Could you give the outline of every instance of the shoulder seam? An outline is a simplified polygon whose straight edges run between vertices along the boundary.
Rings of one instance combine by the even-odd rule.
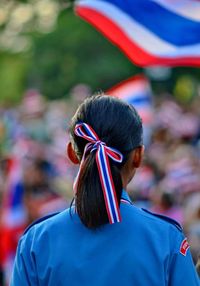
[[[24,236],[34,225],[40,224],[39,223],[44,221],[60,213],[61,212],[57,212],[50,214],[40,218],[31,223],[25,230],[23,233]]]
[[[162,220],[163,220],[168,223],[175,226],[180,232],[183,232],[183,229],[181,225],[175,220],[171,218],[160,214],[154,213],[146,209],[142,208],[143,211]]]

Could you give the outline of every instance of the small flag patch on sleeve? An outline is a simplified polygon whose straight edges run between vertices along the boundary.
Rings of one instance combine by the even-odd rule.
[[[187,250],[188,250],[190,246],[187,240],[187,238],[185,238],[182,242],[180,248],[180,253],[185,256],[186,256],[187,252]]]

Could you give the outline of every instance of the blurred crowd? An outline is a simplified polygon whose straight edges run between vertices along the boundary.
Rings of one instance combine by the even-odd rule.
[[[68,139],[68,126],[70,119],[79,103],[91,91],[85,86],[81,85],[72,90],[70,99],[65,100],[46,102],[37,90],[28,90],[20,106],[13,108],[0,108],[0,237],[0,268],[5,280],[9,281],[11,271],[17,243],[20,236],[28,225],[33,221],[50,213],[60,211],[69,206],[73,196],[72,187],[73,181],[77,171],[77,167],[70,164],[66,154],[66,146]],[[153,117],[151,123],[145,127],[145,132],[150,135],[145,138],[145,155],[142,167],[137,172],[134,180],[130,183],[128,191],[136,206],[146,208],[153,212],[168,216],[178,221],[183,227],[190,243],[193,257],[195,263],[200,250],[200,101],[198,97],[194,98],[189,104],[181,104],[175,101],[171,95],[165,95],[154,98]]]

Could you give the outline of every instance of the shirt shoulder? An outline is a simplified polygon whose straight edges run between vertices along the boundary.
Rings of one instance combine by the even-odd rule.
[[[142,208],[138,211],[139,217],[141,220],[144,227],[143,226],[143,231],[150,237],[152,237],[155,242],[157,246],[155,247],[159,248],[160,246],[163,252],[163,249],[167,249],[169,250],[171,254],[176,253],[180,253],[181,250],[183,245],[187,246],[187,250],[189,248],[187,240],[183,231],[183,229],[181,225],[175,220],[163,215],[157,214],[150,211]],[[163,241],[161,245],[157,245],[157,243],[158,239],[159,240]]]
[[[39,235],[40,234],[42,235],[46,233],[56,233],[54,234],[60,233],[61,229],[69,222],[70,218],[70,209],[66,209],[66,210],[60,212],[56,212],[40,218],[39,219],[35,221],[26,228],[21,238],[24,239],[27,237],[32,236],[35,234]]]
[[[178,233],[182,233],[183,231],[182,226],[175,220],[169,217],[160,214],[154,213],[144,208],[139,208],[135,206],[133,205],[135,204],[124,205],[125,212],[125,216],[130,218],[129,219],[129,224],[132,225],[139,224],[142,226],[146,227],[147,225],[151,225],[151,229],[160,229],[163,231],[169,231],[173,229],[174,229],[174,231]]]

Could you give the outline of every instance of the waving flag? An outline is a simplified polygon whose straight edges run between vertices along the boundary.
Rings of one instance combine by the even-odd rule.
[[[200,66],[200,1],[194,0],[81,0],[76,2],[75,6],[75,10],[78,15],[93,25],[115,44],[124,51],[131,61],[141,66],[160,65],[167,65],[174,66],[179,65]]]
[[[118,84],[107,91],[106,94],[117,97],[133,105],[136,109],[140,115],[142,119],[144,124],[148,124],[151,123],[153,114],[152,105],[152,97],[150,85],[148,80],[145,76],[141,75],[136,75]]]

